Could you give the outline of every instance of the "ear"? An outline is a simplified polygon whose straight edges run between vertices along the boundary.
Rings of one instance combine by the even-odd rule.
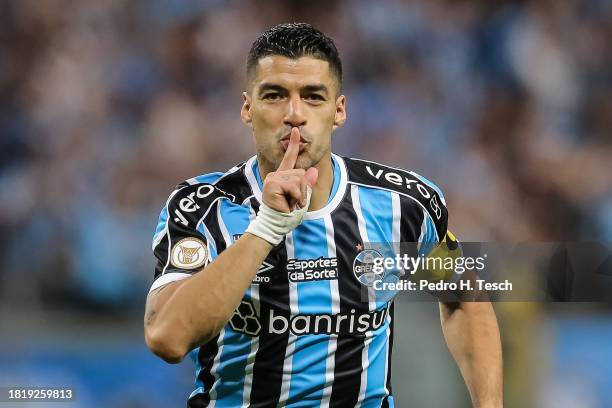
[[[247,92],[243,92],[242,96],[243,98],[243,104],[241,110],[241,118],[243,122],[244,123],[252,128],[251,102],[251,98],[248,94]]]
[[[340,127],[345,123],[346,119],[346,99],[344,95],[340,95],[336,100],[336,110],[334,119],[333,130],[335,130]]]

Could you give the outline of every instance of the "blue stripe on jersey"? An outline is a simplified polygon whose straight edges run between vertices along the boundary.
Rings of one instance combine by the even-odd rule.
[[[381,401],[384,397],[386,393],[385,389],[386,385],[385,366],[387,362],[387,343],[388,339],[386,333],[388,322],[387,322],[374,332],[374,336],[368,348],[368,357],[369,365],[367,369],[367,386],[364,400],[361,406],[362,408],[379,407]]]
[[[223,372],[223,378],[215,382],[213,389],[218,400],[215,406],[220,407],[234,407],[241,406],[243,400],[244,374],[248,356],[251,350],[251,337],[233,331],[228,323],[224,328],[220,360],[216,372]],[[221,199],[219,203],[221,215],[221,221],[227,230],[230,243],[234,234],[241,234],[249,224],[249,206],[240,206],[233,204],[226,199]],[[245,293],[246,300],[251,298],[250,288]],[[196,368],[201,369],[200,363],[196,361]],[[214,249],[213,259],[217,256],[216,249]],[[196,381],[196,387],[203,386]],[[204,223],[200,223],[200,228],[203,229]],[[197,372],[196,377],[200,374]]]
[[[294,254],[295,258],[304,260],[315,259],[328,256],[327,240],[324,219],[306,220],[293,231],[294,247]],[[330,285],[328,280],[318,280],[320,281],[297,282],[298,304],[299,314],[310,314],[331,313],[331,294]]]
[[[221,214],[223,223],[226,227],[229,234],[230,241],[227,246],[232,244],[231,240],[234,235],[242,234],[248,226],[250,221],[250,208],[247,203],[242,206],[231,203],[229,200],[224,198],[219,203],[221,210]]]
[[[417,173],[413,172],[411,172],[411,174],[418,178],[423,182],[436,191],[443,200],[444,200],[444,196],[440,188],[435,184],[423,176]]]
[[[153,243],[157,240],[159,236],[165,229],[168,218],[168,210],[166,205],[161,211],[160,214],[159,221],[156,228],[153,239]]]
[[[198,183],[206,183],[210,184],[216,182],[220,177],[224,175],[224,173],[220,172],[214,172],[210,173],[194,177],[194,178],[189,180],[189,181],[193,180],[197,182]]]
[[[196,389],[191,393],[190,397],[198,393],[204,392],[204,385],[200,378],[199,374],[202,369],[202,367],[198,358],[199,350],[200,352],[200,347],[197,347],[189,353],[190,358],[191,358],[195,365],[195,383]]]
[[[313,385],[325,384],[326,362],[328,351],[328,343],[329,335],[324,334],[297,336],[292,362],[292,371],[288,404],[295,407],[319,405],[323,394],[323,389],[313,389]],[[293,231],[294,247],[295,259],[315,259],[329,256],[326,237],[326,229],[323,219],[305,221]],[[299,314],[315,314],[332,313],[331,301],[331,289],[329,280],[319,280],[321,281],[297,282],[297,302]]]
[[[393,214],[391,192],[382,190],[358,187],[361,211],[364,219],[369,241],[373,243],[392,243]],[[385,369],[387,358],[386,344],[388,340],[386,334],[388,321],[374,332],[372,341],[369,346],[368,355],[367,382],[363,407],[374,406],[380,402],[385,393],[386,382]],[[376,300],[376,308],[380,309],[387,306],[387,302]]]
[[[392,192],[376,189],[358,187],[360,205],[362,214],[364,218],[368,239],[372,243],[383,244],[374,247],[385,256],[394,256],[392,243],[393,213],[391,197]],[[380,309],[386,306],[387,302],[377,299],[375,308]]]
[[[214,239],[208,230],[203,222],[201,222],[197,227],[197,231],[198,231],[206,238],[207,244],[207,248],[209,252],[209,256],[211,260],[214,260],[218,255],[216,244]]]
[[[423,236],[422,241],[419,248],[419,256],[425,256],[438,244],[438,240],[436,228],[434,223],[430,215],[425,211],[425,218],[426,216],[425,225],[425,230]]]
[[[331,192],[328,200],[327,203],[328,204],[336,194],[338,190],[340,182],[341,177],[339,164],[336,163],[336,159],[332,156],[332,162],[334,175],[334,179]]]
[[[213,386],[217,398],[216,407],[226,407],[230,408],[241,407],[243,400],[243,393],[247,358],[251,350],[251,342],[252,338],[244,334],[233,331],[228,323],[224,328],[223,344],[219,364],[216,371],[223,373],[223,378],[219,378]],[[250,288],[245,295],[250,297]]]
[[[392,241],[392,225],[393,217],[391,195],[390,191],[368,188],[358,187],[361,210],[364,218],[369,241],[375,243],[384,243]]]
[[[258,163],[257,160],[254,160],[252,166],[253,173],[255,176],[257,183],[259,186],[260,190],[264,189],[263,188],[263,181],[260,174],[258,167]]]

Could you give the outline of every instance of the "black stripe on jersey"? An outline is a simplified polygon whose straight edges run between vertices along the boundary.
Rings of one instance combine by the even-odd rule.
[[[353,308],[359,313],[368,312],[368,302],[361,302],[361,299],[367,299],[367,288],[354,277],[353,270],[353,261],[358,252],[355,245],[362,244],[358,229],[357,216],[352,205],[350,190],[348,190],[341,204],[331,215],[332,222],[334,227],[334,238],[336,243],[339,277],[338,282],[338,289],[340,297],[340,313],[350,313]],[[334,379],[329,406],[341,408],[355,406],[359,395],[361,380],[362,363],[361,358],[365,337],[340,333],[338,337],[334,368]]]
[[[254,212],[256,215],[259,211],[260,205],[258,200],[253,196],[249,199],[252,210],[254,211]]]
[[[218,347],[217,343],[219,335],[217,335],[207,343],[201,346],[198,353],[198,359],[202,368],[199,373],[198,378],[203,384],[204,392],[196,395],[189,399],[187,404],[188,408],[203,408],[208,406],[210,402],[210,391],[214,383],[214,377],[211,373],[212,366],[216,355],[218,351]]]
[[[418,241],[420,237],[423,221],[425,214],[421,206],[413,200],[400,195],[400,209],[401,213],[400,230],[400,254],[414,257],[418,256]]]
[[[420,179],[406,170],[399,169],[376,163],[359,159],[343,158],[347,167],[348,175],[348,183],[383,189],[389,191],[393,191],[417,201],[430,215],[434,221],[439,240],[441,241],[447,229],[447,225],[448,213],[438,192]]]
[[[154,249],[154,253],[156,260],[154,271],[154,280],[161,276],[163,272],[166,265],[170,266],[168,259],[169,254],[168,241],[169,240],[168,233],[164,231],[162,239],[157,244]]]
[[[389,403],[388,399],[392,394],[391,375],[392,377],[392,352],[393,346],[394,324],[394,302],[391,302],[389,313],[390,319],[391,319],[389,328],[390,332],[388,343],[389,341],[387,360],[387,372],[386,387],[389,393],[387,397],[384,398],[381,408],[389,408]]]
[[[217,251],[218,256],[222,251],[226,249],[227,245],[224,238],[220,228],[219,223],[217,209],[221,202],[217,201],[216,206],[210,209],[207,215],[203,220],[205,226],[211,235],[215,242],[216,247]]]
[[[421,233],[421,227],[423,222],[424,214],[421,207],[417,203],[412,200],[400,195],[400,209],[401,213],[400,232],[400,242],[417,243]]]
[[[266,333],[259,336],[259,347],[256,354],[253,369],[253,379],[249,407],[258,408],[273,407],[277,405],[280,397],[286,349],[288,344],[289,332],[281,334]],[[269,327],[270,308],[274,308],[275,315],[282,315],[289,320],[290,313],[289,283],[286,271],[287,255],[286,247],[283,241],[280,245],[273,249],[265,260],[276,267],[270,272],[274,275],[273,284],[259,284],[260,310],[260,319],[262,327]]]
[[[231,173],[226,174],[215,183],[218,190],[223,192],[226,194],[235,198],[235,202],[239,204],[243,202],[245,199],[253,194],[245,174],[245,163],[242,163],[237,166],[239,169]]]

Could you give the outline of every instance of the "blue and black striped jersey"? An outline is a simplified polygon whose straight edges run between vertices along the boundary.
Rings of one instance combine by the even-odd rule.
[[[447,229],[447,211],[442,193],[435,185],[415,173],[367,161],[333,156],[334,181],[329,200],[323,208],[306,214],[301,224],[270,252],[244,296],[240,305],[218,336],[190,353],[196,365],[195,388],[188,400],[188,407],[269,407],[280,406],[303,407],[393,407],[390,370],[393,336],[393,298],[385,299],[372,296],[372,289],[358,280],[355,265],[367,242],[419,242],[420,252],[426,252],[440,241]],[[260,206],[262,183],[255,156],[225,173],[214,173],[196,177],[181,183],[171,195],[162,211],[153,242],[153,249],[157,262],[152,290],[172,281],[185,278],[198,271],[239,238],[256,215]]]

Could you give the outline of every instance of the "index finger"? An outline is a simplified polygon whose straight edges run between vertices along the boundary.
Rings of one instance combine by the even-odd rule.
[[[293,169],[296,163],[299,152],[300,136],[298,127],[293,127],[291,131],[289,142],[288,146],[282,161],[277,170],[278,171],[289,170]]]

